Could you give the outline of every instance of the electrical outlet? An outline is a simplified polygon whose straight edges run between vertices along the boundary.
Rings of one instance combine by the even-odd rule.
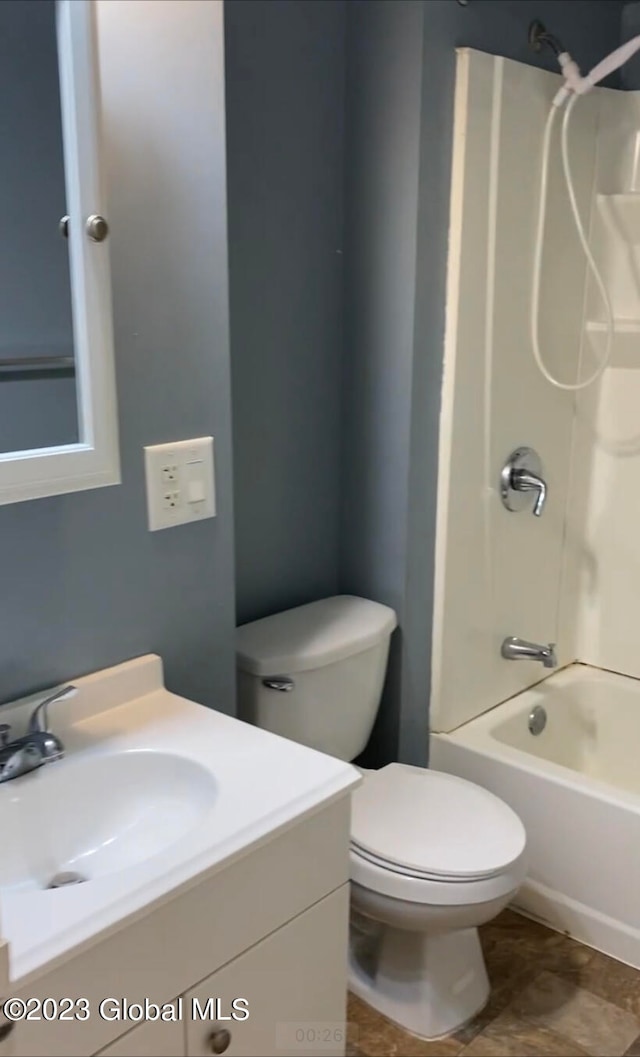
[[[163,467],[162,472],[163,481],[167,484],[173,484],[179,480],[179,472],[177,464],[171,464]]]
[[[215,516],[214,444],[212,436],[192,440],[144,447],[149,530],[153,531]]]
[[[180,504],[180,491],[171,491],[165,493],[163,497],[163,509],[168,510],[176,509]]]

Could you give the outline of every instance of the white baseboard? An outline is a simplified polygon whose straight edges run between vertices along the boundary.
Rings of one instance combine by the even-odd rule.
[[[525,881],[512,904],[513,909],[612,957],[636,968],[640,968],[640,931],[617,920],[607,916],[538,882]]]

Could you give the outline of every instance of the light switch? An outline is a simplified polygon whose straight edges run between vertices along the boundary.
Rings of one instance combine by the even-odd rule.
[[[149,531],[153,531],[215,516],[214,444],[212,436],[192,440],[144,447]]]
[[[200,459],[193,459],[186,463],[186,474],[187,498],[188,502],[193,504],[206,501],[206,492],[205,469],[204,462]]]
[[[188,500],[191,504],[205,501],[205,488],[204,484],[201,480],[197,479],[189,482],[188,487]]]

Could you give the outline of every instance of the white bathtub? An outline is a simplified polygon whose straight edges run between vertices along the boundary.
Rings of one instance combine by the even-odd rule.
[[[450,733],[430,735],[430,766],[465,777],[489,789],[509,803],[523,820],[528,833],[529,875],[513,905],[611,956],[640,968],[640,681],[576,664]],[[547,711],[547,726],[537,737],[528,732],[528,715],[537,704]]]

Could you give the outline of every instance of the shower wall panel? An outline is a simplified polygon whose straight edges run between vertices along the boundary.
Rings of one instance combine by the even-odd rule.
[[[600,382],[579,395],[574,446],[572,495],[568,513],[569,537],[568,578],[578,581],[578,656],[580,661],[640,678],[640,93],[600,89],[599,94],[598,150],[592,207],[590,242],[610,295],[615,322],[611,361]],[[590,281],[586,303],[583,356],[585,369],[591,369],[605,353],[606,339],[603,302]],[[563,598],[563,609],[570,612],[573,602]]]
[[[444,376],[440,439],[431,718],[432,730],[449,731],[549,674],[537,663],[503,661],[499,649],[505,636],[515,635],[541,642],[557,641],[561,664],[576,658],[577,569],[563,557],[570,472],[574,397],[547,384],[532,359],[529,324],[535,219],[539,193],[542,134],[550,103],[561,78],[519,63],[465,49],[458,52]],[[579,372],[586,268],[575,234],[562,179],[559,150],[553,148],[551,164],[541,299],[541,342],[550,369],[559,377],[574,382]],[[542,518],[533,517],[530,510],[511,514],[501,504],[498,485],[501,467],[511,451],[522,444],[535,448],[541,455],[550,495]],[[579,207],[588,214],[592,198],[598,102],[595,95],[576,108],[570,132]]]

